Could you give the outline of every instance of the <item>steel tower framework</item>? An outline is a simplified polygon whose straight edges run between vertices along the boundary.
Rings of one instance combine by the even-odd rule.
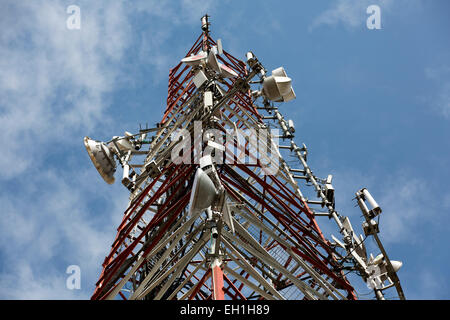
[[[112,140],[118,160],[124,169],[123,183],[130,189],[130,203],[125,211],[109,253],[106,257],[92,299],[113,299],[119,296],[124,299],[243,299],[356,299],[356,293],[343,271],[352,267],[358,269],[366,280],[371,276],[367,268],[370,263],[360,238],[355,236],[347,218],[340,216],[335,210],[331,182],[317,178],[307,164],[307,147],[300,147],[294,142],[293,125],[283,117],[274,103],[263,97],[254,88],[261,85],[267,76],[265,68],[252,53],[247,54],[247,62],[241,61],[222,49],[221,41],[216,41],[210,36],[208,15],[202,18],[202,32],[181,63],[170,70],[166,111],[155,129],[141,129],[138,134],[124,137],[135,147],[127,150],[118,146],[118,139]],[[206,174],[218,192],[208,209],[193,210],[192,200],[200,173]],[[321,214],[336,222],[345,241],[332,242],[325,238],[316,220]],[[270,133],[257,141],[248,136],[243,142],[237,133],[263,131]],[[281,153],[288,153],[296,157],[301,168],[291,168]],[[302,193],[301,188],[308,186],[319,200],[308,200]],[[233,138],[225,141],[208,132],[218,133],[223,136],[234,132]],[[178,138],[180,130],[189,133],[192,139]],[[279,139],[291,142],[285,147],[274,143]],[[279,137],[267,130],[275,127],[279,128]],[[262,145],[268,153],[254,153]],[[391,278],[395,286],[400,285],[396,276]],[[276,172],[266,173],[271,166],[276,166]],[[381,289],[376,287],[377,297],[382,297]],[[173,154],[179,155],[178,161],[173,161]],[[207,196],[199,193],[199,199]]]

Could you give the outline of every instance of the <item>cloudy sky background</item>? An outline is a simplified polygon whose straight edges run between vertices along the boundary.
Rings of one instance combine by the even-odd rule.
[[[450,57],[448,1],[397,0],[281,2],[227,1],[4,1],[0,3],[0,119],[2,151],[0,163],[0,299],[88,299],[91,294],[127,203],[127,190],[119,184],[106,185],[91,164],[82,142],[84,135],[103,140],[127,131],[137,131],[139,123],[153,125],[162,115],[167,94],[167,71],[182,58],[200,33],[200,17],[206,12],[211,15],[212,37],[222,39],[225,49],[240,59],[251,49],[269,70],[283,65],[292,79],[297,99],[282,106],[283,115],[296,121],[296,143],[305,143],[309,150],[309,164],[317,176],[334,175],[338,212],[351,217],[354,228],[360,230],[360,213],[352,199],[359,188],[367,187],[382,207],[381,237],[392,259],[405,262],[399,274],[407,299],[446,299],[450,298],[449,253],[450,172]],[[81,269],[81,290],[67,290],[66,267],[77,264]],[[381,7],[381,30],[368,30],[366,9],[371,3]],[[73,3],[81,8],[81,30],[68,30],[66,8]],[[324,218],[318,222],[327,233],[339,234],[329,220]],[[364,285],[359,286],[363,294],[370,291]]]

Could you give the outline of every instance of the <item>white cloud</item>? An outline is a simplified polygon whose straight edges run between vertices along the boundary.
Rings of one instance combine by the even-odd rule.
[[[82,133],[91,131],[104,125],[108,101],[104,95],[114,90],[119,69],[119,62],[129,44],[130,24],[124,12],[124,2],[109,3],[107,9],[100,3],[85,2],[80,4],[82,17],[80,30],[67,30],[66,25],[66,7],[58,1],[18,3],[10,0],[2,8],[0,23],[1,32],[0,40],[0,117],[2,152],[0,177],[2,184],[0,198],[2,203],[0,233],[0,244],[2,272],[0,276],[0,294],[1,298],[26,299],[48,299],[89,298],[100,270],[102,261],[114,236],[115,228],[126,205],[126,192],[118,192],[119,185],[109,189],[91,177],[95,169],[87,171],[80,168],[79,154],[66,153],[75,143],[81,147],[74,150],[82,150]],[[66,267],[70,264],[79,264],[82,269],[83,291],[69,290],[65,287]],[[67,166],[51,167],[42,162],[49,153],[56,154],[61,163],[67,161]],[[92,203],[103,205],[103,210],[96,212]],[[104,195],[114,196],[111,204]],[[85,167],[90,165],[86,155]]]
[[[28,261],[20,261],[15,264],[15,272],[8,274],[0,274],[0,279],[1,289],[0,294],[3,299],[10,299],[33,300],[38,299],[42,300],[47,299],[78,299],[83,298],[78,290],[68,290],[65,286],[65,277],[63,273],[60,275],[55,275],[51,272],[46,274],[37,275],[33,269],[33,265]]]
[[[389,179],[383,185],[383,192],[381,193],[378,201],[384,211],[380,217],[380,227],[382,239],[387,243],[416,243],[421,241],[412,236],[417,232],[421,230],[425,224],[431,223],[435,217],[436,213],[427,203],[434,196],[429,193],[430,188],[425,182],[418,178],[400,174]]]
[[[155,21],[155,24],[149,27],[152,35],[150,38],[147,33],[143,33],[138,55],[140,60],[153,67],[152,78],[154,84],[166,81],[169,69],[176,65],[193,44],[194,39],[200,35],[201,17],[206,14],[210,15],[214,15],[215,9],[215,4],[213,1],[195,0],[183,0],[178,2],[168,1],[149,1],[141,0],[134,3],[134,7],[139,13],[147,15],[146,19]],[[197,32],[192,35],[192,39],[185,40],[174,34],[174,30],[183,26],[196,27]],[[169,42],[171,46],[167,46]]]
[[[433,181],[425,180],[417,175],[415,171],[406,168],[387,174],[373,168],[366,173],[353,168],[334,172],[333,184],[336,190],[336,208],[343,216],[348,216],[356,233],[363,234],[361,224],[364,219],[354,199],[356,191],[363,187],[367,187],[384,212],[380,213],[380,231],[379,236],[390,258],[394,260],[401,260],[404,264],[399,274],[403,288],[408,299],[434,299],[444,296],[447,289],[438,284],[440,280],[445,281],[445,273],[442,268],[445,258],[438,253],[443,249],[435,244],[436,238],[441,240],[443,228],[448,225],[448,210],[450,206],[450,193],[446,190],[438,189]],[[333,221],[318,220],[320,227],[340,238],[339,231]],[[362,299],[374,296],[359,281],[356,277],[353,277]],[[369,238],[365,243],[368,254],[378,255],[379,250],[374,240]],[[388,299],[394,298],[398,295],[393,291],[386,292]]]
[[[94,168],[86,170],[80,170],[77,174],[43,171],[30,178],[26,185],[21,185],[22,192],[1,196],[2,210],[2,223],[0,227],[0,248],[3,258],[3,271],[0,277],[0,297],[5,298],[23,299],[30,298],[37,299],[78,297],[89,298],[100,270],[101,263],[107,254],[117,226],[127,203],[127,194],[122,186],[118,185],[111,187],[93,179],[92,173],[97,175]],[[83,291],[69,290],[65,288],[67,266],[73,264],[79,265],[82,271]],[[88,204],[93,202],[100,204],[101,210]],[[12,282],[14,278],[20,280]]]
[[[442,274],[438,271],[436,272],[430,269],[426,270],[419,274],[419,278],[421,287],[418,291],[422,297],[421,299],[442,299],[442,297],[445,297],[445,293],[448,289],[448,281],[443,283],[442,279],[448,277],[448,275]]]
[[[3,130],[1,142],[5,152],[0,161],[0,177],[8,178],[22,172],[31,165],[31,158],[35,161],[37,156],[42,156],[42,148],[53,142],[64,140],[69,142],[81,130],[91,131],[103,116],[106,106],[103,95],[112,90],[117,73],[114,63],[120,59],[128,42],[126,35],[130,27],[122,14],[123,2],[108,5],[108,11],[97,3],[81,6],[82,21],[80,30],[67,30],[66,25],[67,14],[63,5],[57,1],[17,3],[11,0],[2,13],[0,25],[2,32],[0,40],[0,67],[3,71],[0,75],[0,125]]]
[[[404,244],[408,245],[422,243],[425,239],[413,236],[419,232],[425,232],[425,228],[434,228],[445,220],[445,214],[441,207],[432,204],[442,205],[442,198],[446,199],[450,197],[450,193],[443,196],[432,192],[433,186],[431,182],[422,179],[413,174],[408,170],[394,172],[389,175],[380,174],[376,175],[371,170],[368,174],[353,169],[334,171],[333,184],[336,190],[336,209],[343,215],[349,217],[356,232],[362,233],[361,223],[363,222],[362,214],[354,199],[356,191],[364,187],[368,189],[383,210],[380,216],[380,237],[385,245]]]
[[[431,265],[426,266],[422,265],[422,266],[406,275],[400,277],[405,284],[407,280],[407,285],[404,285],[405,294],[407,299],[416,300],[428,300],[441,299],[446,297],[446,292],[448,292],[447,283],[446,279],[447,275],[442,273],[441,270],[434,268],[436,267]]]
[[[425,69],[425,75],[427,79],[431,81],[435,84],[436,88],[434,96],[425,99],[426,102],[430,103],[432,108],[438,113],[448,119],[450,118],[450,67],[445,65],[438,67],[432,68],[430,67]]]
[[[182,1],[176,9],[171,2],[141,1],[132,6],[127,1],[78,1],[81,11],[81,30],[66,29],[66,7],[61,1],[31,2],[3,1],[0,17],[0,116],[2,155],[0,162],[1,204],[0,223],[0,298],[17,299],[54,299],[89,298],[101,270],[101,264],[110,247],[127,204],[128,191],[119,183],[110,186],[103,183],[84,150],[81,137],[94,131],[116,134],[106,127],[118,121],[107,116],[111,102],[108,97],[124,80],[128,81],[134,77],[122,73],[123,64],[148,64],[148,52],[154,57],[152,69],[160,72],[160,81],[166,82],[169,62],[165,51],[159,47],[172,37],[174,23],[179,27],[197,21],[200,32],[200,20],[203,10],[213,10],[211,1],[205,6],[199,1]],[[65,286],[67,265],[79,264],[82,272],[82,290],[68,290]],[[150,19],[145,21],[156,29],[136,32],[134,23],[138,12],[148,14]],[[141,54],[138,61],[123,61],[131,45]],[[44,161],[50,153],[61,163],[48,165]]]

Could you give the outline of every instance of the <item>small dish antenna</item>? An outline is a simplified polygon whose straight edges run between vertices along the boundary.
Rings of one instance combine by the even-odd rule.
[[[93,140],[86,136],[84,139],[84,144],[91,160],[99,173],[107,184],[113,184],[115,180],[114,176],[116,169],[116,164],[113,153],[104,142]]]

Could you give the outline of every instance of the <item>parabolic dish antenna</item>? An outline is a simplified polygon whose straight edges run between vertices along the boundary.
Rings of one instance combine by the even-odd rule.
[[[113,154],[104,142],[96,141],[86,136],[84,139],[84,144],[89,155],[91,160],[101,176],[108,184],[113,184],[115,180],[114,175],[116,169],[116,165]]]

